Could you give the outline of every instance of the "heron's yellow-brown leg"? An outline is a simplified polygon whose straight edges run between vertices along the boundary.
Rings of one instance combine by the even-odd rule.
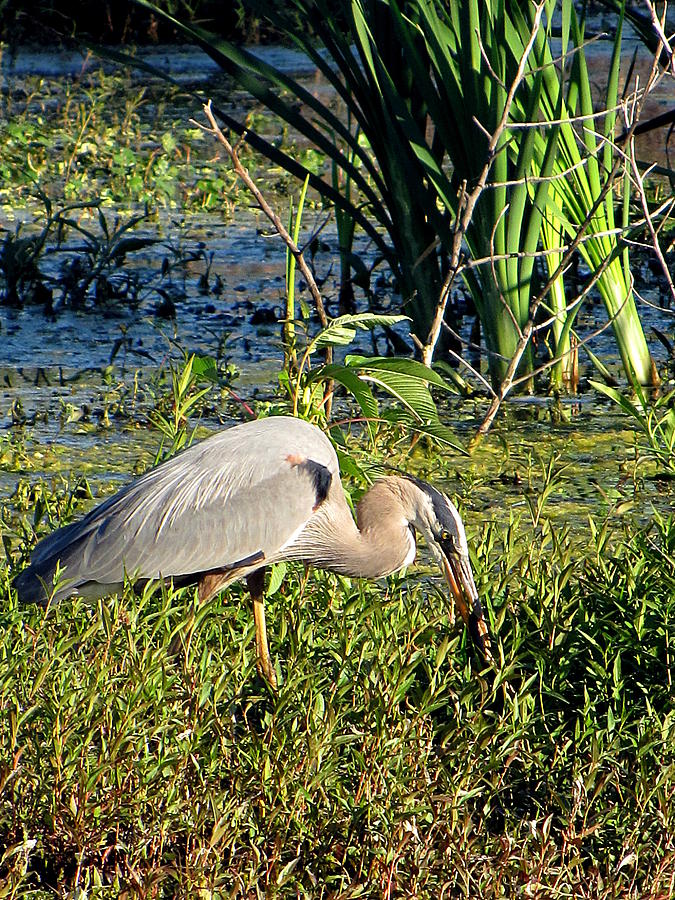
[[[277,689],[277,678],[269,652],[264,605],[264,566],[247,576],[247,585],[252,596],[256,636],[257,666],[259,674],[266,679],[273,689]]]

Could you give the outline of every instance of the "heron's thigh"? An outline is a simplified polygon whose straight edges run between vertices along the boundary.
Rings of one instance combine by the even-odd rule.
[[[206,602],[214,596],[230,582],[232,581],[232,574],[231,570],[223,570],[216,572],[209,572],[204,574],[199,577],[198,586],[198,594],[200,602]]]

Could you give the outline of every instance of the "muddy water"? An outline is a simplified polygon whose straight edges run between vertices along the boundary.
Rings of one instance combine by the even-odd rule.
[[[278,341],[278,328],[258,329],[251,324],[256,309],[266,311],[271,323],[282,316],[284,253],[276,241],[258,237],[259,219],[256,215],[238,215],[238,223],[225,225],[215,216],[193,217],[179,239],[180,251],[187,258],[198,256],[173,272],[170,278],[160,279],[161,266],[173,258],[168,245],[176,246],[176,229],[170,214],[162,214],[158,223],[135,229],[135,236],[157,238],[159,242],[146,251],[127,257],[125,268],[133,267],[143,285],[139,304],[127,309],[121,301],[102,313],[62,309],[51,315],[30,308],[3,311],[3,338],[0,362],[9,366],[64,367],[69,370],[104,367],[114,360],[125,368],[161,364],[169,348],[167,337],[177,337],[187,350],[211,354],[223,340],[239,362],[254,364],[271,355],[271,345]],[[175,317],[166,318],[156,313],[161,297],[153,285],[174,302]],[[199,283],[205,275],[211,288],[219,283],[217,294]],[[78,244],[76,239],[69,245],[75,255]],[[89,218],[92,229],[96,220]]]
[[[96,315],[61,308],[55,316],[36,314],[35,309],[0,310],[3,339],[0,343],[0,366],[65,370],[70,374],[85,368],[101,368],[113,361],[124,368],[161,364],[168,351],[167,337],[175,338],[189,351],[214,354],[225,346],[225,354],[253,376],[260,372],[260,361],[280,358],[278,320],[283,317],[285,251],[279,238],[269,236],[269,222],[258,212],[247,208],[247,196],[226,222],[219,213],[190,215],[185,221],[177,210],[159,209],[152,222],[134,228],[133,236],[157,239],[153,247],[126,256],[125,270],[132,271],[147,288],[141,291],[138,305],[127,309],[123,301]],[[38,76],[52,82],[69,81],[98,70],[112,71],[114,65],[75,51],[50,52],[18,48],[14,55],[0,51],[0,83],[4,91],[20,92],[23,81]],[[138,50],[144,61],[184,83],[222,94],[224,78],[218,67],[197,47],[161,47]],[[329,90],[317,82],[315,69],[303,55],[286,48],[257,48],[255,52],[267,62],[303,81],[317,93]],[[34,233],[44,218],[42,210],[0,208],[0,225],[12,233],[19,224],[24,235]],[[323,230],[324,257],[317,259],[318,276],[323,277],[336,269],[337,243],[334,227]],[[58,278],[58,266],[86,249],[79,237],[70,235],[64,251],[54,255],[51,269],[48,255],[40,263],[47,274]],[[74,214],[85,230],[97,233],[96,210]],[[175,306],[175,317],[166,320],[156,312],[162,296]],[[177,254],[188,260],[183,267],[173,268],[169,279],[158,276],[164,264],[175,263]],[[320,219],[306,212],[307,234],[318,226]],[[141,85],[148,75],[135,73],[131,77]],[[143,210],[125,210],[121,218],[126,218]],[[334,277],[327,282],[328,292],[335,283]],[[57,290],[54,305],[60,306]]]
[[[284,252],[280,239],[263,236],[268,226],[263,216],[238,205],[233,221],[224,222],[217,214],[191,216],[180,228],[176,211],[159,211],[159,220],[134,229],[133,235],[158,239],[153,247],[126,257],[125,267],[136,272],[141,282],[150,286],[142,292],[138,305],[130,309],[119,303],[98,315],[64,309],[54,316],[36,314],[35,309],[1,311],[0,366],[64,369],[70,373],[87,368],[102,368],[113,361],[124,368],[161,364],[168,350],[167,336],[175,337],[190,351],[215,354],[220,347],[241,368],[255,374],[261,361],[279,357],[278,320],[283,316]],[[101,67],[109,71],[113,65],[77,52],[42,52],[18,49],[14,55],[0,54],[0,77],[3,89],[15,89],[22,79],[38,75],[50,80],[71,79]],[[223,76],[211,59],[195,47],[140,49],[143,59],[178,80],[207,89],[222,90]],[[328,90],[306,58],[287,48],[256,48],[265,61],[298,78],[316,94]],[[336,295],[337,238],[331,225],[322,234],[326,256],[318,261],[320,277],[327,276],[326,295]],[[639,155],[658,162],[665,162],[663,130],[640,137]],[[649,97],[647,115],[657,114],[672,103],[671,83],[665,80]],[[657,276],[647,271],[635,273],[648,302],[658,307],[662,299]],[[591,44],[588,54],[599,75],[606,73],[612,46],[604,40]],[[21,220],[29,234],[33,211],[0,209],[0,224],[12,232]],[[163,264],[173,259],[176,251],[195,260],[163,282],[158,276]],[[609,332],[595,340],[592,349],[611,365],[619,364]],[[645,332],[653,325],[669,328],[669,320],[657,309],[643,306]],[[175,309],[175,318],[169,321],[156,314],[161,297],[168,296]],[[584,314],[590,331],[604,318],[597,305]],[[396,307],[400,299],[389,292],[382,295],[382,305]],[[625,38],[625,60],[631,59],[637,39]],[[95,213],[81,213],[81,223],[94,230]],[[308,234],[320,220],[305,214]],[[638,56],[637,68],[645,71],[649,62],[644,54]],[[600,17],[589,25],[599,32],[605,25]],[[78,251],[78,239],[70,238],[73,255]],[[355,249],[369,257],[365,244]],[[199,281],[208,274],[206,291]],[[141,82],[146,74],[134,75]]]
[[[232,222],[213,214],[192,215],[186,225],[178,227],[176,212],[165,212],[133,233],[159,239],[153,246],[128,258],[143,284],[157,283],[176,308],[174,319],[157,315],[158,290],[146,291],[132,309],[118,305],[104,313],[64,309],[53,316],[32,309],[0,311],[0,419],[5,439],[14,434],[26,442],[24,465],[10,454],[0,477],[0,492],[10,493],[21,471],[33,478],[52,477],[54,472],[86,474],[103,488],[109,482],[118,483],[134,469],[149,464],[158,438],[136,426],[150,400],[132,396],[134,381],[150,379],[175,351],[174,341],[187,351],[221,356],[240,371],[234,387],[244,398],[270,394],[281,358],[278,320],[283,316],[284,252],[279,239],[265,236],[266,222],[259,213],[238,208]],[[488,447],[468,462],[451,455],[438,460],[438,475],[473,507],[475,515],[508,515],[508,508],[525,509],[524,485],[541,486],[538,458],[555,451],[574,468],[574,479],[566,475],[554,499],[559,515],[579,521],[618,502],[628,511],[632,502],[630,470],[635,439],[628,422],[589,393],[554,410],[549,401],[521,402],[499,427]],[[2,85],[33,74],[65,79],[99,63],[91,57],[20,52],[12,59],[2,58]],[[207,85],[222,78],[208,57],[193,48],[151,50],[151,61],[181,80]],[[273,64],[304,78],[318,93],[326,89],[299,55],[275,48],[265,50]],[[327,248],[317,263],[328,293],[336,296],[337,237],[329,227],[322,235]],[[460,433],[468,437],[480,418],[480,411],[458,403],[445,410],[446,420],[457,422]],[[667,509],[671,499],[666,488],[648,481],[637,514],[642,519],[653,507]],[[643,308],[645,332],[653,325],[668,332],[672,320],[651,305]],[[638,274],[646,297],[657,306],[660,300],[658,277],[646,270]],[[610,334],[598,337],[592,347],[611,366],[619,366]],[[645,138],[639,153],[661,161],[663,137],[660,132]],[[189,263],[173,270],[168,280],[160,279],[164,260],[174,258],[176,247]],[[13,230],[20,216],[30,222],[31,212],[0,210],[3,227]],[[590,331],[603,316],[598,304],[589,307],[580,323]],[[206,419],[211,429],[237,415],[234,408]],[[650,98],[655,115],[673,99],[666,93]],[[395,308],[398,298],[385,290],[380,298],[384,308]],[[598,71],[606,67],[607,46],[597,44]],[[107,415],[121,396],[128,410],[123,416]],[[507,492],[513,501],[496,509],[494,500]],[[353,349],[372,352],[367,337]],[[552,429],[551,422],[561,414],[567,421]],[[664,349],[655,342],[652,350],[663,360]],[[307,231],[317,224],[306,214]]]

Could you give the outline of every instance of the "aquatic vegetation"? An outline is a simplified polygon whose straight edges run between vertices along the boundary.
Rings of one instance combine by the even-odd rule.
[[[27,891],[153,892],[266,891],[282,896],[312,895],[319,883],[338,893],[438,896],[441,891],[511,896],[527,884],[602,898],[630,891],[653,897],[672,876],[673,791],[671,634],[675,612],[675,525],[664,518],[640,527],[619,516],[618,504],[642,495],[639,482],[616,485],[621,463],[617,434],[606,437],[613,464],[602,462],[588,476],[571,453],[538,460],[541,440],[516,441],[512,421],[499,440],[484,445],[472,460],[444,453],[404,429],[379,427],[368,437],[344,426],[345,485],[355,499],[373,475],[393,465],[437,482],[457,497],[468,530],[476,581],[495,636],[497,667],[474,677],[475,662],[429,565],[375,584],[319,573],[308,583],[299,567],[287,566],[283,583],[276,572],[268,603],[273,655],[289,660],[278,698],[256,679],[253,624],[245,594],[238,586],[201,608],[190,590],[159,589],[107,599],[89,607],[77,599],[45,611],[18,608],[10,583],[39,537],[89,508],[97,472],[107,473],[98,498],[110,490],[111,450],[73,455],[72,424],[64,426],[65,447],[40,445],[25,425],[0,444],[3,469],[20,475],[15,491],[0,502],[4,559],[0,569],[0,880],[19,896]],[[153,384],[141,381],[128,401],[134,453],[143,468],[185,442],[198,424],[216,428],[223,406],[210,414],[211,394],[229,390],[221,362],[182,355]],[[607,517],[598,513],[602,497],[596,490],[590,529],[570,514],[575,492],[592,491],[595,476],[608,496]],[[575,451],[597,458],[600,440],[581,425]],[[115,379],[109,377],[110,402],[125,403]],[[128,474],[133,465],[128,452],[115,461]],[[67,471],[88,472],[88,480],[68,481]]]
[[[22,306],[26,302],[51,302],[51,293],[45,286],[38,264],[38,260],[43,249],[49,232],[49,227],[43,228],[39,234],[31,236],[22,236],[19,225],[13,234],[9,232],[5,234],[0,245],[0,277],[3,288],[0,297],[5,305],[16,307]]]
[[[408,317],[371,312],[344,314],[329,320],[317,281],[300,245],[300,237],[308,180],[303,184],[296,211],[291,203],[289,229],[285,228],[280,218],[250,174],[241,164],[237,152],[215,121],[210,102],[204,105],[204,111],[211,128],[207,129],[226,149],[234,168],[286,247],[286,316],[281,327],[281,337],[284,353],[284,365],[279,374],[279,383],[290,402],[292,414],[332,429],[334,440],[344,444],[344,438],[338,425],[331,418],[335,383],[339,384],[359,407],[360,416],[372,438],[374,425],[379,419],[404,423],[418,433],[431,435],[459,449],[451,430],[441,423],[430,387],[450,392],[453,388],[436,372],[424,364],[406,357],[366,357],[347,355],[343,364],[333,363],[333,348],[346,348],[352,343],[358,331],[372,331],[377,327],[392,328]],[[300,304],[301,318],[296,318],[296,275],[299,268],[306,280],[320,330],[313,335],[308,304]],[[394,405],[393,412],[382,414],[370,384],[387,395]],[[312,355],[323,349],[325,365],[312,368]]]
[[[675,478],[675,389],[651,398],[637,382],[633,386],[633,397],[629,396],[608,385],[598,382],[593,382],[593,386],[601,393],[608,397],[634,421],[638,430],[639,463],[651,462],[656,464],[656,477],[667,478]]]
[[[539,330],[552,333],[553,356],[543,366],[552,366],[555,385],[565,384],[563,361],[572,359],[573,323],[588,289],[597,282],[627,374],[645,384],[658,381],[631,291],[627,248],[615,227],[616,177],[626,160],[614,143],[622,20],[619,16],[602,125],[597,128],[585,55],[584,26],[569,1],[508,9],[498,2],[484,9],[474,0],[451,7],[425,2],[411,4],[356,2],[333,7],[303,0],[267,11],[270,21],[311,58],[349,111],[347,124],[298,82],[244,50],[191,24],[182,23],[145,0],[138,4],[153,9],[205,49],[246,90],[326,154],[333,167],[333,184],[321,179],[226,112],[219,111],[222,120],[290,173],[304,178],[339,211],[337,219],[353,233],[355,224],[369,235],[398,278],[415,335],[428,365],[438,342],[452,282],[461,272],[471,289],[485,337],[490,373],[495,390],[513,382],[512,365],[525,380],[536,368],[533,340]],[[577,249],[591,268],[590,282],[576,299],[564,298],[565,272]],[[563,24],[563,65],[552,48],[551,27],[559,13]],[[543,302],[553,315],[543,327],[536,323]],[[548,280],[540,275],[541,244],[548,267]],[[468,266],[462,257],[462,238],[471,250]],[[344,192],[334,171],[343,172]],[[623,180],[625,204],[629,181]]]
[[[67,602],[49,612],[17,609],[4,567],[2,582],[0,668],[0,832],[2,881],[20,893],[28,889],[196,891],[267,890],[281,896],[311,895],[319,883],[338,893],[431,897],[470,890],[487,898],[514,894],[528,884],[544,895],[553,890],[602,898],[623,895],[658,896],[672,877],[673,790],[671,634],[675,617],[674,523],[657,521],[650,529],[620,532],[598,523],[586,547],[543,522],[536,531],[515,519],[505,532],[489,524],[471,536],[479,591],[489,604],[498,655],[497,669],[471,678],[473,664],[461,630],[449,624],[447,602],[429,583],[424,569],[376,586],[318,572],[309,587],[295,566],[269,600],[273,654],[289,660],[277,698],[256,678],[253,624],[243,592],[237,587],[199,609],[191,591],[156,590],[102,601],[89,610],[81,601]]]
[[[75,381],[53,379],[48,400],[8,393],[14,373],[4,372],[6,428],[0,440],[0,530],[4,552],[0,571],[0,896],[232,895],[371,897],[509,896],[666,897],[675,878],[675,780],[672,636],[675,622],[675,524],[670,517],[673,481],[649,476],[673,470],[672,396],[606,394],[631,415],[644,435],[636,448],[622,418],[597,419],[585,399],[576,407],[554,400],[510,406],[492,436],[469,459],[438,442],[440,420],[466,435],[482,413],[482,398],[457,399],[441,375],[412,360],[344,353],[362,329],[387,320],[375,312],[334,318],[317,330],[288,257],[281,392],[238,385],[224,336],[212,357],[170,343],[160,368],[136,372],[118,364],[131,347],[122,333],[106,369]],[[45,611],[19,608],[10,582],[41,536],[81,514],[125,479],[232,418],[293,409],[331,429],[339,448],[346,488],[354,501],[378,473],[399,467],[436,482],[456,498],[467,526],[477,584],[495,636],[496,666],[480,672],[425,559],[407,573],[373,585],[320,572],[310,580],[295,566],[271,573],[268,604],[273,655],[288,660],[278,697],[256,678],[253,622],[244,592],[237,586],[200,608],[192,591],[156,587],[87,605],[77,599]],[[67,213],[88,271],[114,280],[117,261],[144,248],[124,241],[146,239],[137,210],[114,217],[104,203]],[[13,228],[0,254],[20,302],[28,302],[44,273],[39,239]],[[143,196],[148,159],[141,145],[122,147],[107,172],[120,197]],[[234,184],[221,163],[203,167],[204,183],[186,202],[215,202],[227,217]],[[80,143],[67,134],[68,184],[84,208],[86,144],[95,137],[83,112]],[[183,152],[158,129],[167,180],[152,200],[171,190],[171,164]],[[55,169],[35,130],[30,160],[48,181]],[[210,252],[202,250],[204,290],[213,290]],[[325,343],[340,351],[339,363],[315,362]],[[17,145],[6,160],[21,195]],[[72,297],[95,298],[96,274],[78,295],[75,278]],[[166,257],[178,272],[187,259],[178,245]],[[299,244],[302,213],[296,209],[288,230]],[[326,418],[327,389],[345,387]],[[131,130],[146,105],[130,103]],[[353,221],[343,220],[345,254]]]
[[[165,83],[140,83],[123,70],[111,74],[98,67],[78,78],[29,77],[3,92],[4,114],[0,122],[0,205],[13,210],[32,203],[40,190],[56,204],[97,200],[123,208],[146,205],[150,208],[214,209],[228,216],[232,208],[223,203],[223,195],[236,199],[236,182],[224,180],[221,168],[199,131],[188,122],[191,110],[181,92]],[[250,160],[249,152],[243,149],[244,158]]]
[[[529,386],[532,372],[552,368],[553,385],[574,389],[575,321],[590,289],[597,286],[627,374],[646,384],[658,381],[632,292],[626,240],[630,189],[628,155],[613,141],[618,107],[618,75],[622,18],[617,16],[614,55],[608,72],[604,111],[595,112],[585,54],[584,24],[569,1],[509,9],[497,3],[484,9],[472,0],[446,10],[441,3],[407,4],[404,15],[397,3],[345,3],[335,10],[321,3],[299,1],[266,10],[271,22],[311,58],[348,109],[346,124],[328,104],[288,76],[243,49],[157,10],[211,55],[247,91],[326,154],[334,170],[330,184],[225,110],[220,119],[273,161],[309,183],[338,210],[335,217],[347,236],[357,226],[369,236],[395,273],[425,362],[429,364],[440,336],[452,282],[461,274],[467,281],[480,317],[493,387],[514,383],[510,362]],[[591,269],[587,284],[572,297],[566,271],[578,252]],[[563,55],[553,48],[550,28],[559,15],[563,26]],[[645,94],[636,91],[627,134],[629,138]],[[352,267],[348,239],[340,260]],[[297,24],[316,19],[316,35]],[[471,261],[463,259],[462,239],[469,246]],[[536,358],[535,345],[550,351]],[[317,37],[324,46],[321,54],[313,44]],[[539,321],[545,308],[551,319]]]
[[[33,234],[23,235],[21,227],[7,234],[0,245],[0,304],[16,307],[39,304],[51,313],[66,308],[81,310],[105,310],[118,305],[133,309],[153,295],[157,298],[156,315],[163,318],[172,318],[175,314],[172,297],[181,295],[180,289],[173,284],[172,277],[196,260],[204,260],[206,269],[202,279],[203,293],[210,292],[209,277],[210,263],[204,250],[184,251],[178,242],[173,244],[161,243],[165,253],[160,270],[143,271],[140,267],[127,265],[130,257],[146,252],[161,242],[148,228],[149,210],[123,218],[109,213],[100,200],[74,203],[56,206],[42,192],[43,213],[36,218]]]

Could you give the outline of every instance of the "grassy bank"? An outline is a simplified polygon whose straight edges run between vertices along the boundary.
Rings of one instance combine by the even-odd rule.
[[[166,422],[187,433],[188,412],[215,428],[226,418],[226,371],[215,371],[219,392],[208,408],[186,409],[134,375],[132,388],[113,380],[112,364],[101,388],[51,390],[48,409],[27,394],[27,416],[20,395],[5,412],[11,437],[0,442],[1,477],[10,486],[0,504],[5,559],[0,564],[0,897],[501,897],[669,898],[675,890],[673,628],[675,626],[675,524],[655,518],[644,524],[660,482],[646,481],[671,447],[626,453],[626,443],[608,426],[604,435],[585,420],[557,425],[566,409],[561,404],[521,411],[547,417],[536,437],[515,450],[517,413],[487,450],[485,444],[472,459],[472,471],[409,437],[360,448],[359,461],[382,460],[422,474],[461,493],[480,593],[495,635],[497,666],[480,672],[435,574],[425,565],[377,584],[292,569],[267,603],[271,651],[278,668],[280,693],[274,695],[255,675],[255,639],[248,596],[238,587],[198,609],[193,592],[155,591],[86,605],[76,601],[45,611],[18,608],[10,583],[40,535],[80,514],[92,497],[76,475],[90,476],[94,492],[110,492],[112,475],[151,465]],[[127,76],[74,83],[63,96],[36,80],[25,97],[10,96],[0,165],[0,204],[30,206],[36,177],[55,203],[95,198],[124,207],[146,202],[152,207],[228,210],[237,198],[212,148],[190,128],[190,102],[177,97],[167,125],[151,87],[134,86]],[[468,402],[444,411],[444,421],[461,422],[478,413]],[[581,522],[579,496],[594,510],[596,522]],[[561,440],[577,446],[555,456]],[[620,522],[620,509],[642,523]]]
[[[269,603],[271,649],[283,683],[276,697],[256,678],[254,631],[247,598],[238,586],[200,611],[190,590],[107,600],[92,608],[72,601],[48,612],[17,609],[4,568],[0,606],[0,845],[2,896],[75,896],[83,888],[91,896],[175,896],[384,897],[668,897],[675,879],[673,801],[675,778],[672,630],[675,626],[675,525],[655,522],[648,531],[592,529],[581,544],[543,521],[538,528],[522,522],[503,530],[489,525],[473,539],[478,589],[489,605],[499,658],[498,671],[477,672],[458,624],[450,625],[448,606],[424,567],[374,585],[293,569]]]

